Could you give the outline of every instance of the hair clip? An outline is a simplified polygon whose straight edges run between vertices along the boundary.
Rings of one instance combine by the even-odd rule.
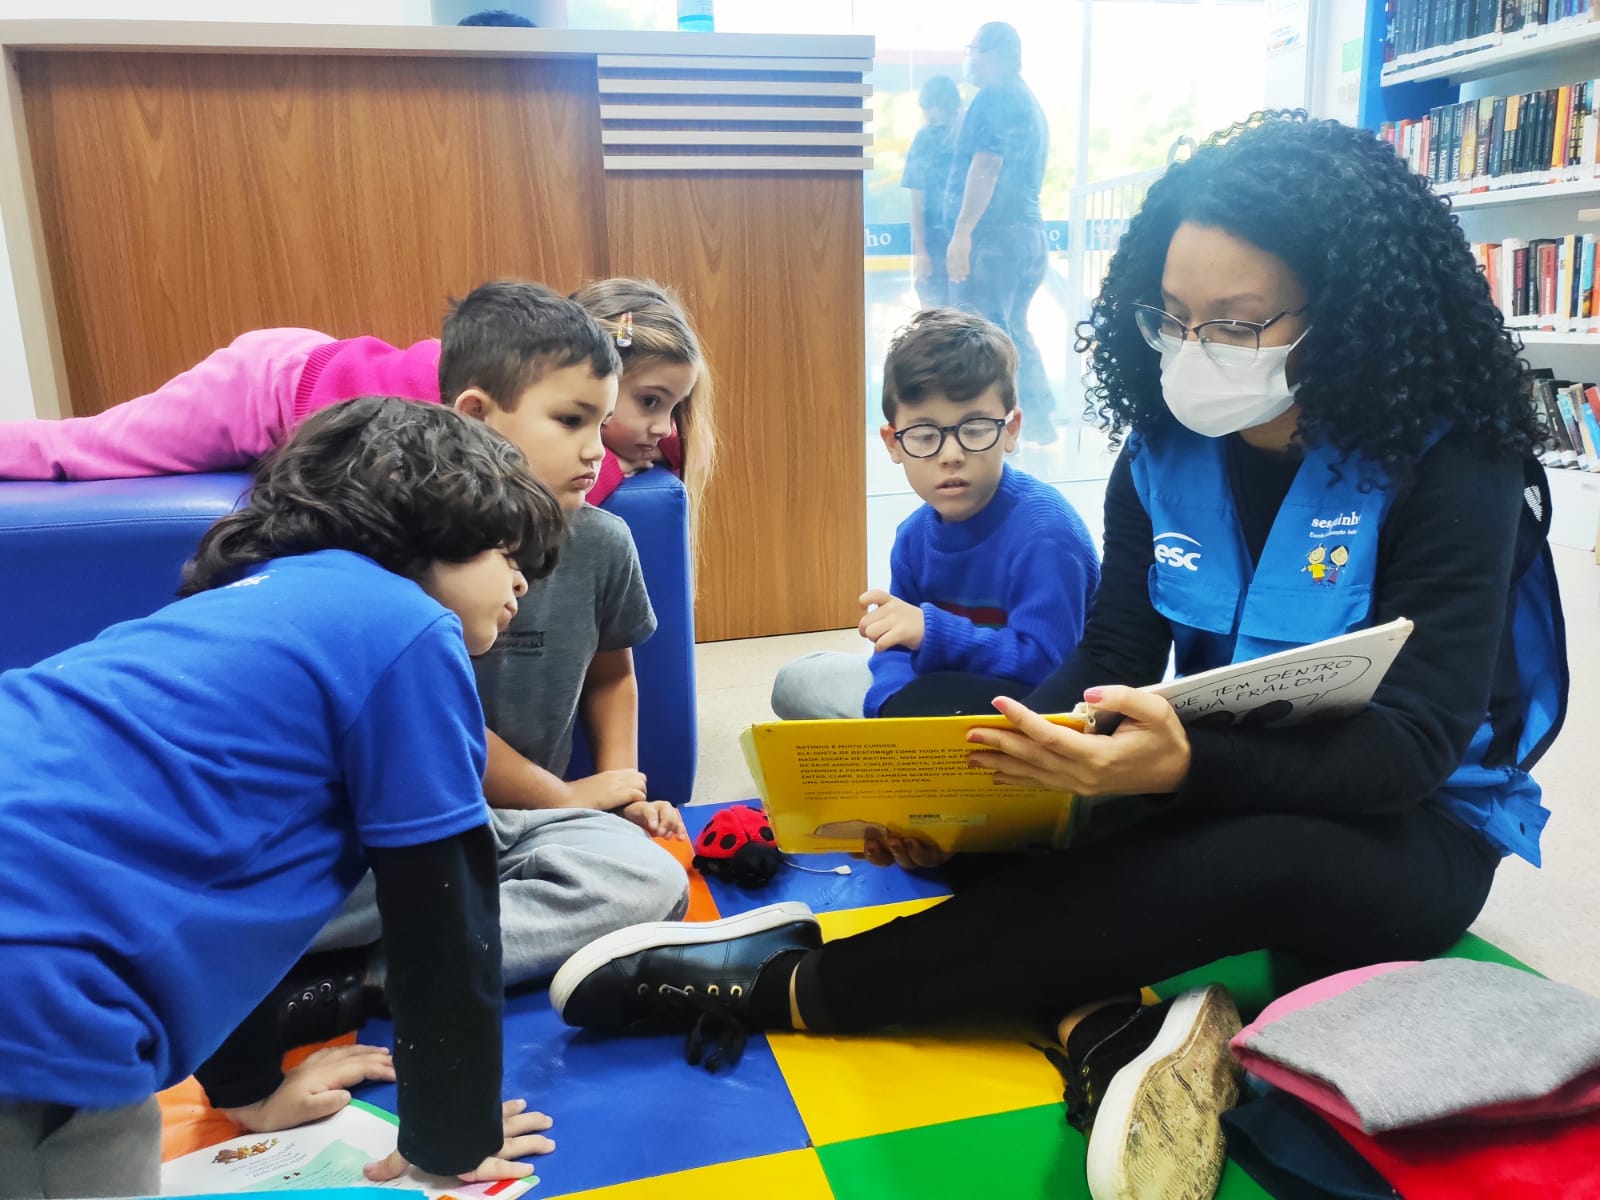
[[[626,348],[631,347],[633,340],[634,319],[631,311],[625,313],[619,318],[614,336],[615,344],[620,348]]]

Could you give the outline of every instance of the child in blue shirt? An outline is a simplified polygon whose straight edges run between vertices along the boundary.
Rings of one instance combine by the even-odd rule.
[[[859,632],[874,645],[870,657],[832,652],[809,654],[781,668],[773,689],[772,708],[783,719],[894,715],[892,699],[917,677],[934,672],[976,672],[1012,681],[1019,690],[1031,689],[1065,661],[1076,647],[1099,577],[1098,556],[1082,519],[1057,490],[1005,465],[1004,456],[1016,448],[1022,417],[1015,399],[1016,351],[1002,330],[981,317],[946,308],[921,311],[893,340],[885,365],[882,439],[924,504],[899,526],[891,556],[891,589],[864,592]]]
[[[495,850],[480,784],[486,761],[484,720],[468,655],[485,652],[514,615],[528,578],[547,573],[564,524],[559,506],[511,444],[483,424],[437,406],[368,398],[325,409],[260,466],[247,506],[210,529],[186,572],[182,600],[32,666],[0,675],[0,969],[7,1000],[0,1041],[0,1196],[150,1195],[159,1190],[160,1115],[153,1094],[187,1077],[289,969],[370,866],[389,950],[400,1124],[398,1155],[368,1169],[372,1179],[393,1177],[410,1161],[432,1172],[491,1179],[528,1173],[515,1159],[543,1148],[548,1119],[501,1100],[501,978]]]

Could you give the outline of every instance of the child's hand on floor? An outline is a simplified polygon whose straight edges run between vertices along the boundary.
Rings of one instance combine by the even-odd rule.
[[[617,811],[635,803],[647,800],[646,777],[642,772],[632,769],[618,769],[598,773],[591,776],[569,782],[567,786],[572,796],[571,807],[589,808],[601,811]]]
[[[528,1112],[526,1100],[514,1099],[503,1103],[504,1143],[496,1155],[486,1158],[472,1171],[458,1175],[463,1182],[479,1182],[521,1178],[531,1174],[534,1168],[516,1160],[532,1155],[548,1154],[556,1148],[554,1140],[542,1135],[554,1125],[551,1117],[539,1112]],[[366,1164],[363,1170],[364,1177],[374,1183],[388,1182],[404,1174],[410,1164],[397,1150],[382,1160]]]
[[[269,1132],[290,1128],[333,1115],[350,1102],[351,1094],[347,1089],[366,1081],[394,1082],[395,1073],[390,1051],[386,1048],[355,1044],[329,1047],[316,1051],[289,1072],[271,1095],[249,1106],[218,1110],[250,1132]]]
[[[950,855],[927,840],[919,837],[892,834],[878,827],[868,827],[864,835],[863,857],[873,865],[886,867],[895,864],[904,869],[935,868],[947,861]]]
[[[898,647],[914,651],[921,647],[925,634],[925,620],[922,608],[895,597],[883,589],[870,589],[858,598],[864,614],[857,626],[861,636],[872,642],[876,652]]]
[[[683,821],[675,806],[666,801],[637,801],[615,811],[619,815],[641,827],[649,836],[683,840],[687,836]]]

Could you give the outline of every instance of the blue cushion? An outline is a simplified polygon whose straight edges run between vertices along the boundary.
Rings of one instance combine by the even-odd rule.
[[[658,627],[654,634],[634,650],[639,687],[639,768],[647,775],[650,797],[682,805],[691,799],[697,763],[697,723],[694,646],[693,583],[688,537],[687,494],[680,480],[665,469],[653,468],[625,479],[602,507],[622,518],[631,529]],[[580,777],[593,771],[592,760],[580,727],[567,777]]]
[[[228,473],[85,482],[0,482],[0,670],[31,664],[96,635],[111,624],[152,613],[174,598],[183,565],[209,525],[232,509],[250,485],[248,474]],[[640,694],[640,765],[649,777],[652,797],[685,804],[692,793],[697,755],[692,590],[688,548],[686,493],[680,481],[664,470],[652,469],[625,481],[604,506],[626,520],[638,546],[646,584],[658,621],[658,631],[635,651]],[[590,770],[587,749],[579,746],[569,775]]]
[[[31,664],[96,635],[111,625],[150,613],[174,600],[182,568],[206,529],[234,506],[250,485],[249,475],[232,473],[85,482],[0,482],[0,670]]]

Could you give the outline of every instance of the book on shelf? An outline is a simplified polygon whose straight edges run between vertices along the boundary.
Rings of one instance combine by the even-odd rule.
[[[1386,73],[1535,36],[1547,29],[1566,28],[1596,19],[1598,0],[1387,0],[1384,57]]]
[[[1549,430],[1541,460],[1547,467],[1564,467],[1600,473],[1600,384],[1555,379],[1548,367],[1533,370],[1530,399],[1537,417]]]
[[[1579,465],[1577,451],[1564,418],[1556,402],[1552,373],[1547,368],[1535,371],[1535,378],[1531,380],[1531,399],[1536,417],[1548,430],[1541,461],[1546,467],[1575,467]]]
[[[1600,417],[1589,401],[1588,394],[1597,390],[1580,384],[1571,384],[1557,391],[1558,398],[1564,409],[1569,408],[1576,414],[1577,425],[1584,439],[1587,455],[1586,469],[1593,472],[1600,471]]]
[[[1497,242],[1472,244],[1472,252],[1488,282],[1491,299],[1499,307],[1505,325],[1512,330],[1555,332],[1559,334],[1595,336],[1600,346],[1600,271],[1597,267],[1599,232],[1527,240],[1507,238]]]
[[[788,852],[860,851],[869,828],[925,838],[944,850],[970,852],[1060,847],[1070,844],[1085,810],[1069,792],[998,784],[990,772],[968,764],[975,746],[965,737],[973,727],[1010,727],[999,714],[952,717],[779,721],[751,725],[741,736],[741,747],[781,849]],[[1147,686],[1144,690],[1165,697],[1185,724],[1197,727],[1263,727],[1347,715],[1366,706],[1412,630],[1412,622],[1404,618],[1302,647]],[[1088,734],[1112,725],[1082,704],[1076,712],[1047,716],[1051,722]]]
[[[1438,191],[1454,195],[1534,187],[1550,184],[1600,182],[1600,76],[1521,94],[1490,96],[1435,107],[1418,118],[1383,123],[1378,136],[1392,145],[1413,171],[1428,177]]]

